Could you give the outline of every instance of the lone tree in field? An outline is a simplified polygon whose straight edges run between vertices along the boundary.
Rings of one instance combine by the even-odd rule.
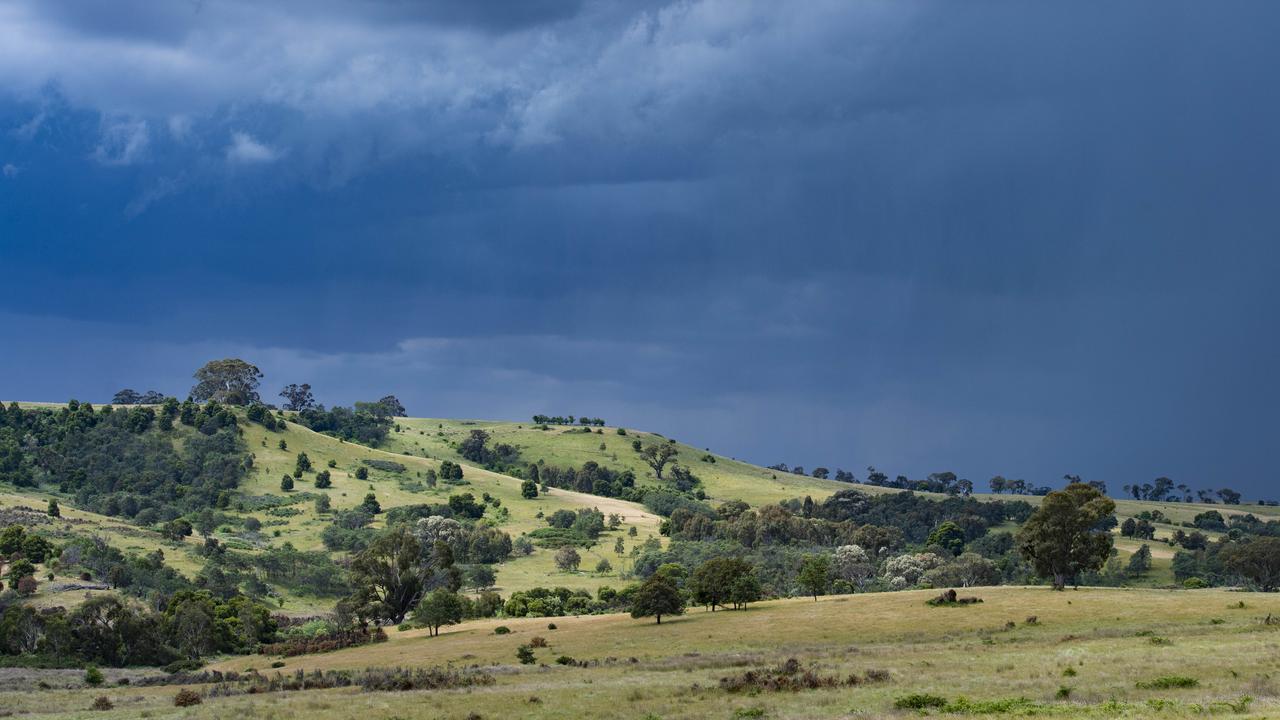
[[[301,411],[309,409],[315,406],[315,401],[309,384],[305,383],[300,385],[291,383],[283,388],[279,394],[281,397],[285,398],[284,409],[291,411]]]
[[[801,588],[805,590],[806,594],[811,594],[816,602],[819,595],[825,594],[830,584],[831,576],[831,564],[829,556],[821,554],[808,555],[803,559],[797,580]]]
[[[634,618],[654,616],[658,625],[663,615],[681,615],[684,610],[684,600],[679,589],[673,580],[663,573],[655,573],[638,588],[633,595],[630,614]]]
[[[574,548],[566,546],[557,551],[554,557],[556,565],[563,571],[569,572],[577,570],[581,562],[581,558],[579,554]]]
[[[663,444],[653,444],[645,446],[640,452],[641,457],[653,470],[657,479],[663,479],[663,468],[677,456],[679,450],[673,445],[664,442]]]
[[[418,623],[428,627],[430,636],[438,636],[440,626],[460,623],[463,618],[464,610],[462,598],[457,594],[445,588],[439,588],[423,597],[413,614],[413,619]]]
[[[258,402],[260,398],[257,389],[263,375],[257,367],[243,360],[235,358],[209,361],[193,375],[197,382],[190,392],[191,398],[197,402],[216,401],[223,404],[242,406]]]
[[[1052,589],[1061,590],[1081,573],[1100,569],[1111,555],[1113,543],[1111,533],[1097,529],[1100,523],[1114,513],[1115,503],[1092,486],[1081,483],[1072,483],[1062,490],[1048,493],[1037,511],[1031,515],[1017,535],[1018,548],[1023,557],[1029,561],[1040,576],[1052,578]]]
[[[521,493],[523,498],[528,499],[533,499],[538,497],[537,483],[533,480],[524,480],[521,485]]]
[[[1225,567],[1230,571],[1237,573],[1252,581],[1264,592],[1275,591],[1280,585],[1280,537],[1259,537],[1243,544],[1229,546],[1223,550]]]

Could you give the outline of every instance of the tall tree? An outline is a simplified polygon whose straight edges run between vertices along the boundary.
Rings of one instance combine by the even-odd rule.
[[[422,598],[415,610],[413,616],[415,621],[428,627],[430,635],[438,637],[440,626],[455,624],[462,621],[464,608],[462,598],[456,593],[444,588],[437,588]]]
[[[694,602],[707,606],[714,612],[717,606],[725,607],[734,602],[735,589],[746,591],[747,586],[738,587],[740,579],[754,574],[754,569],[750,563],[739,558],[717,557],[706,561],[692,572],[687,583],[687,587]]]
[[[411,530],[404,526],[397,526],[379,536],[362,552],[357,555],[351,564],[352,582],[356,589],[353,598],[363,617],[380,620],[388,620],[394,624],[401,623],[425,587],[425,583],[432,573],[432,564],[423,560],[421,546]]]
[[[1225,568],[1249,579],[1265,592],[1273,591],[1280,587],[1280,537],[1258,537],[1246,543],[1228,546],[1223,551]]]
[[[678,455],[678,449],[670,443],[649,444],[640,451],[641,458],[654,470],[657,479],[661,480],[664,467]]]
[[[1019,551],[1042,577],[1050,577],[1055,591],[1064,589],[1067,581],[1075,578],[1082,572],[1099,570],[1110,556],[1113,543],[1111,533],[1096,529],[1099,523],[1113,514],[1116,504],[1093,487],[1082,483],[1072,483],[1062,490],[1048,493],[1037,511],[1030,516],[1017,535]]]
[[[681,615],[684,610],[684,599],[674,580],[664,573],[654,573],[633,594],[630,614],[634,618],[654,616],[658,625],[663,615]]]
[[[281,397],[285,398],[284,409],[291,411],[301,411],[316,407],[310,384],[304,383],[300,385],[291,383],[283,388],[279,394]]]
[[[831,565],[829,556],[822,554],[806,555],[802,562],[797,581],[807,594],[812,594],[816,603],[818,595],[825,594],[830,583]]]
[[[401,402],[393,395],[388,395],[375,402],[356,402],[354,407],[357,412],[365,412],[379,418],[406,417],[407,411]]]
[[[241,406],[260,401],[257,389],[263,376],[257,367],[243,360],[236,358],[209,361],[193,375],[197,382],[190,392],[191,398],[198,402],[215,401],[226,404]]]
[[[126,388],[119,391],[115,394],[112,400],[112,405],[133,405],[138,403],[141,397],[135,390]]]

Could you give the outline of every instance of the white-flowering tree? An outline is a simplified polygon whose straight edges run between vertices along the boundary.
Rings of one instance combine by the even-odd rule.
[[[845,545],[837,548],[834,553],[832,567],[833,574],[837,580],[841,580],[862,589],[875,574],[875,563],[867,552],[858,545]]]
[[[891,558],[885,562],[881,574],[892,589],[897,590],[905,589],[917,585],[921,580],[925,573],[944,564],[945,560],[932,553],[921,553],[917,554],[906,554]]]
[[[992,561],[977,554],[969,552],[962,554],[954,560],[924,573],[923,580],[935,587],[972,587],[1000,584],[1000,573]]]

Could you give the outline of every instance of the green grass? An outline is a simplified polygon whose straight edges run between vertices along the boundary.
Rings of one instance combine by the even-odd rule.
[[[316,720],[365,717],[520,718],[824,718],[895,716],[895,702],[913,695],[943,699],[942,714],[1001,716],[1048,715],[1103,718],[1274,717],[1280,710],[1275,682],[1277,630],[1261,622],[1268,613],[1280,613],[1280,596],[1219,591],[1083,590],[1054,593],[1044,588],[974,588],[985,603],[944,611],[925,606],[926,591],[772,601],[734,612],[694,611],[658,624],[621,615],[555,618],[558,630],[548,631],[545,619],[476,621],[445,629],[436,639],[421,631],[392,633],[389,642],[326,654],[286,659],[281,671],[451,664],[491,668],[496,684],[463,690],[392,693],[329,690],[212,698],[182,714],[171,706],[176,687],[0,691],[0,705],[28,718],[80,717],[96,695],[109,695],[117,709],[93,717],[306,717]],[[730,694],[718,688],[720,678],[780,665],[790,657],[822,676],[867,678],[875,671],[887,672],[887,679],[828,689]],[[550,645],[536,650],[539,665],[520,666],[514,651],[537,635]],[[215,666],[222,669],[267,668],[273,657],[234,658]],[[1140,688],[1137,683],[1168,677],[1194,678],[1194,687]],[[1230,614],[1224,625],[1209,622],[1240,597],[1247,599],[1248,612]],[[1068,699],[1059,694],[1066,668],[1074,670]],[[562,655],[589,662],[586,668],[556,665]],[[1168,647],[1150,645],[1146,631],[1171,639]],[[498,624],[511,626],[510,635],[492,634]],[[1023,622],[1030,614],[1040,617],[1035,627]]]
[[[474,429],[483,429],[492,435],[491,443],[507,443],[520,448],[523,461],[530,462],[544,461],[551,466],[579,467],[589,460],[611,468],[633,470],[640,485],[657,483],[653,473],[634,450],[631,443],[638,439],[644,444],[667,443],[668,439],[655,434],[627,428],[627,435],[618,435],[616,426],[603,427],[600,434],[582,432],[580,428],[553,426],[544,431],[529,423],[418,418],[400,418],[401,432],[393,432],[388,443],[389,449],[442,459],[461,460],[454,447]],[[690,468],[704,483],[705,490],[714,501],[738,499],[757,505],[808,495],[821,500],[848,484],[777,472],[678,442],[677,462]],[[708,453],[716,458],[714,463],[701,461]],[[876,493],[880,488],[867,488]]]

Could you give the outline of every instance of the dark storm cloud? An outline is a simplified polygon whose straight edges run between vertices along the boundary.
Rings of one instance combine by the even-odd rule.
[[[183,392],[191,368],[210,356],[240,353],[262,364],[272,386],[306,379],[331,403],[396,391],[419,414],[521,418],[538,411],[597,414],[761,461],[881,468],[917,476],[947,467],[978,481],[997,473],[1048,483],[1070,471],[1120,484],[1166,475],[1200,486],[1234,484],[1261,494],[1275,422],[1279,248],[1280,106],[1268,77],[1280,56],[1269,34],[1280,14],[1274,4],[1101,4],[804,2],[572,3],[339,3],[259,5],[208,0],[198,4],[127,4],[105,15],[77,3],[0,2],[0,168],[0,262],[0,327],[22,343],[0,361],[0,395],[105,397],[123,384]]]

